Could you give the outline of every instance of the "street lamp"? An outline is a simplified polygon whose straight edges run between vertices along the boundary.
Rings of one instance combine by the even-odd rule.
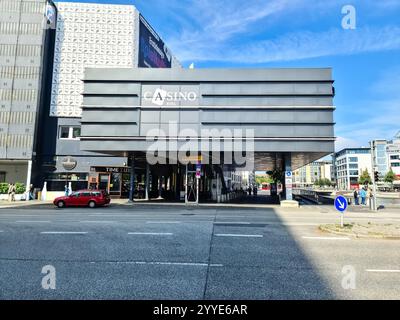
[[[376,191],[377,193],[376,183],[377,181],[375,172],[377,171],[375,165],[375,150],[376,146],[375,145],[375,141],[371,141],[370,143],[371,155],[371,159],[372,171],[371,169],[372,174],[371,177],[373,185],[373,192],[372,201],[373,199],[372,209],[373,211],[377,211],[377,200]]]

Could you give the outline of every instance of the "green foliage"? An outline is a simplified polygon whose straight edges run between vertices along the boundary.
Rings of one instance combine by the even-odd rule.
[[[283,172],[284,171],[279,170],[275,170],[271,172],[268,172],[270,179],[271,177],[272,183],[282,183],[283,179],[284,179]]]
[[[256,183],[257,185],[261,185],[263,183],[273,183],[273,180],[268,176],[269,177],[265,176],[257,176],[255,177]]]
[[[0,194],[7,194],[8,192],[8,187],[9,189],[8,183],[0,183]]]
[[[15,184],[16,188],[16,194],[22,194],[26,191],[25,184],[21,183],[17,183]]]
[[[360,177],[359,178],[359,184],[365,185],[367,184],[371,184],[372,182],[372,180],[367,169],[365,169],[362,173]]]
[[[385,175],[384,180],[384,181],[388,183],[392,183],[396,180],[396,176],[392,169],[390,169],[390,171]]]
[[[23,194],[25,191],[25,184],[21,183],[15,183],[16,190],[16,194]],[[8,194],[9,184],[7,183],[0,183],[0,194]]]

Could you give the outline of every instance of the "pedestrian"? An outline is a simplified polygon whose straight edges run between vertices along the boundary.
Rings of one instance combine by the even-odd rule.
[[[65,196],[68,196],[69,194],[69,189],[67,183],[65,186]]]
[[[8,199],[9,203],[11,200],[11,196],[12,190],[11,192],[12,188],[12,184],[11,182],[8,186]]]
[[[366,187],[362,188],[360,192],[361,202],[362,205],[366,205],[367,190],[366,192],[365,188]]]
[[[357,187],[354,191],[354,201],[355,205],[359,205],[359,191]]]
[[[12,184],[11,187],[11,201],[14,202],[15,200],[16,187],[15,184]]]
[[[256,184],[253,188],[253,192],[254,196],[257,196],[257,190],[258,192]]]
[[[29,191],[29,200],[33,200],[34,198],[34,189],[33,184],[30,184]]]
[[[248,194],[251,195],[251,193],[252,189],[250,185],[249,184],[248,190]]]

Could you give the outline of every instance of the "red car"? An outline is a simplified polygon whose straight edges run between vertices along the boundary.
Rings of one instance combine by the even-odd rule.
[[[102,190],[81,190],[74,192],[68,196],[57,197],[53,202],[58,208],[62,208],[70,206],[88,206],[91,208],[95,208],[96,206],[100,206],[105,205],[110,203],[110,198],[106,191]]]

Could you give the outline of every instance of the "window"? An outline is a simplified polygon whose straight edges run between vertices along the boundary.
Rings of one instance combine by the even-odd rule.
[[[395,160],[399,159],[399,155],[391,155],[390,158],[391,160]]]
[[[400,167],[400,163],[392,163],[391,166],[394,167]]]
[[[60,139],[79,139],[81,132],[81,131],[80,127],[61,126],[60,125],[59,135]]]
[[[69,127],[60,127],[60,138],[63,139],[68,139],[69,137]]]
[[[349,164],[349,168],[352,169],[358,169],[358,164]]]
[[[3,183],[7,181],[5,181],[6,179],[6,172],[0,172],[0,183]]]
[[[75,139],[79,138],[81,134],[81,128],[79,127],[76,127],[72,128],[72,138]]]
[[[349,162],[358,162],[358,157],[349,157]]]

